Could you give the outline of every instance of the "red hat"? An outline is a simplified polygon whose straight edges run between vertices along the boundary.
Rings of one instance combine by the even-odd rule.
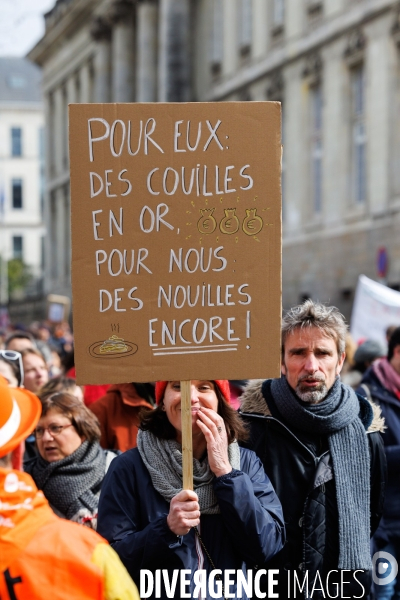
[[[213,380],[219,389],[224,399],[230,404],[230,389],[228,380]],[[156,398],[156,402],[158,405],[163,398],[165,390],[168,383],[168,381],[157,381],[155,389]]]
[[[5,456],[17,447],[21,441],[28,437],[32,432],[40,418],[42,407],[40,400],[36,395],[24,389],[18,388],[12,388],[8,386],[4,378],[0,377],[0,457]]]

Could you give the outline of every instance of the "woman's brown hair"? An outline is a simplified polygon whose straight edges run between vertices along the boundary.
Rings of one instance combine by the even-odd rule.
[[[160,403],[154,410],[143,408],[140,413],[140,429],[151,432],[157,437],[163,439],[174,439],[176,436],[176,431],[168,419],[166,412],[163,409],[163,399]],[[218,414],[223,418],[227,433],[228,443],[231,443],[235,440],[240,441],[245,441],[248,437],[248,430],[238,414],[223,397],[219,388],[214,383],[214,387],[218,402]]]
[[[43,403],[46,398],[57,393],[65,392],[74,395],[73,393],[77,386],[75,379],[61,375],[51,378],[39,391],[37,394],[40,399]]]
[[[71,421],[79,436],[84,436],[90,442],[99,441],[101,434],[99,422],[96,416],[80,401],[74,396],[66,392],[60,392],[51,395],[42,401],[42,417],[46,415],[50,410],[56,410]]]

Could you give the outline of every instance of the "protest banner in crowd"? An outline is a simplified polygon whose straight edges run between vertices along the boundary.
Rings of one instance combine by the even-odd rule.
[[[387,327],[393,325],[400,326],[400,292],[397,291],[370,279],[364,275],[360,275],[358,281],[352,312],[350,330],[353,339],[358,343],[370,339],[375,340],[386,346],[387,342],[385,332]]]
[[[132,381],[259,378],[279,376],[280,359],[281,283],[281,164],[280,104],[269,102],[230,102],[225,103],[157,104],[78,104],[70,106],[70,147],[72,222],[72,276],[76,369],[78,382],[82,384],[120,383]]]

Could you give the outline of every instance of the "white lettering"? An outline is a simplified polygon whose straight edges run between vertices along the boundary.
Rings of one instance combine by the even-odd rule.
[[[140,583],[139,587],[140,591],[140,598],[148,598],[152,596],[153,592],[154,583],[154,579],[153,575],[151,571],[146,569],[140,569]]]
[[[122,153],[123,147],[125,140],[126,134],[126,130],[125,123],[122,121],[117,119],[113,123],[111,128],[110,137],[110,150],[113,156],[115,157],[119,157]],[[122,129],[122,137],[120,145],[119,151],[115,152],[114,139],[115,131],[117,124],[120,124]]]
[[[174,152],[186,152],[186,150],[184,149],[179,149],[178,146],[178,138],[182,135],[180,131],[179,130],[179,125],[183,123],[183,120],[181,120],[175,122],[174,137]]]
[[[113,172],[113,170],[105,170],[105,181],[106,189],[105,189],[107,198],[108,197],[115,197],[118,195],[116,194],[110,194],[112,193],[108,191],[112,184],[113,183],[108,180],[108,174]]]
[[[113,225],[117,230],[120,235],[123,235],[123,209],[124,208],[120,207],[120,212],[119,223],[117,220],[112,210],[110,210],[109,217],[109,234],[111,238],[113,235]]]
[[[88,120],[88,132],[89,148],[89,152],[90,162],[93,162],[94,158],[93,153],[93,143],[101,141],[106,139],[109,135],[110,131],[110,127],[108,123],[105,119],[99,118],[92,118]],[[93,137],[92,133],[91,122],[95,122],[93,121],[97,121],[101,123],[105,126],[105,131],[104,135],[96,138]]]
[[[100,312],[104,312],[110,309],[113,303],[112,296],[107,290],[101,289],[100,290],[100,309],[99,307]],[[103,302],[103,294],[107,294],[106,295],[108,299],[109,303],[107,307],[104,307]]]
[[[91,198],[92,198],[98,195],[102,192],[104,188],[104,184],[102,179],[101,176],[94,172],[90,172],[89,174],[90,178],[90,192]],[[100,181],[100,185],[98,190],[95,190],[95,186],[94,177],[95,177]]]
[[[97,228],[101,225],[100,223],[96,221],[96,215],[103,212],[102,210],[94,210],[96,211],[92,211],[93,225],[94,235],[94,239],[97,240],[102,240],[105,238],[100,238],[98,235]]]
[[[154,191],[151,185],[151,180],[154,173],[159,170],[159,168],[155,168],[148,174],[147,179],[147,190],[153,195],[158,195],[160,194],[159,190],[158,192]]]
[[[137,287],[134,287],[130,289],[128,293],[128,298],[133,301],[137,302],[138,305],[135,307],[131,307],[131,310],[138,310],[142,309],[143,305],[143,301],[140,299],[135,297],[134,298],[132,294],[137,290]]]

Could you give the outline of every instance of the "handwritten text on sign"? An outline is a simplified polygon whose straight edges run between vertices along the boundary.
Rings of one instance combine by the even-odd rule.
[[[160,379],[223,378],[237,379],[277,375],[279,366],[281,237],[280,217],[280,106],[275,103],[70,105],[70,140],[75,350],[78,378],[83,383],[117,383]]]

